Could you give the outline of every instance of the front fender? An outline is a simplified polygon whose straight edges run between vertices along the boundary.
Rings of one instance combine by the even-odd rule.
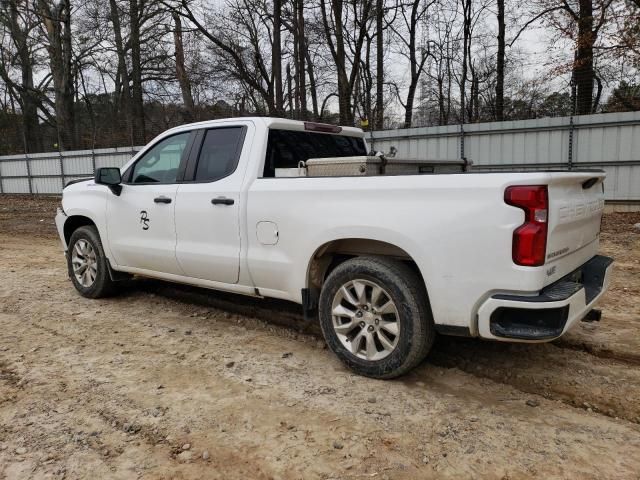
[[[106,255],[112,263],[113,261],[113,256],[109,247],[108,234],[106,223],[106,217],[107,195],[111,194],[106,187],[89,182],[68,186],[63,192],[62,206],[66,217],[64,224],[74,217],[80,216],[88,218],[97,228]]]

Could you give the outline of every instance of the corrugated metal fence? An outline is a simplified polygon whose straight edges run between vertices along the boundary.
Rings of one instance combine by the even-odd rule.
[[[127,147],[125,148],[116,148],[60,152],[42,153],[23,155],[0,156],[0,193],[60,194],[65,183],[76,178],[92,177],[96,168],[116,166],[121,167],[142,147]]]
[[[397,157],[453,160],[465,157],[473,162],[473,170],[524,170],[598,168],[606,171],[605,196],[607,200],[628,203],[640,202],[640,112],[625,112],[572,117],[547,118],[521,121],[514,121],[418,128],[374,132],[372,137],[368,134],[367,139],[379,151],[388,151],[392,145],[398,149]]]
[[[603,168],[606,172],[605,193],[608,200],[630,203],[640,202],[640,112],[626,112],[575,117],[549,118],[533,120],[417,128],[376,132],[366,138],[377,150],[386,151],[393,145],[398,149],[398,157],[412,158],[457,159],[464,157],[472,161],[476,170]],[[0,193],[58,194],[68,180],[91,176],[96,167],[123,166],[140,147],[48,153],[0,157]]]

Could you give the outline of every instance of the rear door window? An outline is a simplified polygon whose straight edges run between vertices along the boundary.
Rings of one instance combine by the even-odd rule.
[[[367,154],[363,138],[302,131],[294,131],[271,129],[269,135],[263,177],[275,177],[275,168],[297,168],[300,161],[305,161],[311,158],[322,158],[348,156],[361,156]]]
[[[244,137],[244,127],[231,127],[227,128],[219,128],[207,130],[204,137],[198,158],[195,174],[195,182],[212,182],[225,177],[231,174],[236,170],[242,147],[242,141]]]

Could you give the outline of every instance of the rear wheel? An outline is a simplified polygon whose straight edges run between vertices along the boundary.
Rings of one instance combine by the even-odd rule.
[[[433,343],[435,332],[425,289],[419,276],[402,262],[382,257],[356,257],[341,264],[328,276],[321,293],[319,303],[319,314],[322,330],[327,344],[346,365],[359,374],[376,378],[393,378],[405,373],[420,363],[426,356]]]
[[[77,291],[83,296],[89,298],[99,298],[115,294],[116,287],[109,274],[107,259],[104,252],[97,229],[93,226],[84,226],[75,230],[70,237],[67,255],[68,267],[72,282]]]

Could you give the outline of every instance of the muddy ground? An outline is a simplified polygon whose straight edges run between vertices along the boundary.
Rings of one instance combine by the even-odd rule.
[[[612,287],[602,304],[603,316],[601,323],[582,323],[561,341],[542,345],[512,345],[440,337],[426,362],[412,373],[396,381],[376,381],[351,375],[325,347],[315,325],[301,320],[297,306],[283,302],[257,300],[147,280],[130,281],[118,298],[91,301],[76,294],[66,276],[65,264],[51,219],[58,199],[0,196],[0,478],[144,479],[283,479],[576,478],[640,479],[640,234],[631,227],[640,221],[640,214],[609,214],[603,221],[602,252],[616,257],[616,269]]]

